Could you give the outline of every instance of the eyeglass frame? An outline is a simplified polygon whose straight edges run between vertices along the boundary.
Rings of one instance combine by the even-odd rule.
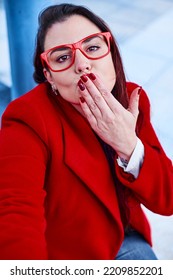
[[[83,55],[89,59],[94,60],[100,59],[108,55],[110,51],[110,40],[112,37],[111,33],[109,32],[98,32],[100,33],[95,33],[84,38],[77,42],[76,43],[59,45],[49,49],[44,52],[40,54],[40,57],[43,67],[45,67],[45,63],[51,71],[55,72],[59,72],[64,71],[71,67],[74,63],[75,59],[75,52],[78,48],[80,50]],[[102,36],[106,37],[106,38],[108,45],[108,49],[107,53],[97,58],[97,57],[92,58],[88,56],[87,55],[82,49],[81,46],[82,42],[92,37],[98,36],[99,35],[103,35]],[[53,70],[48,61],[47,54],[57,48],[61,48],[63,47],[69,47],[72,51],[72,61],[69,66],[63,69],[59,70]]]

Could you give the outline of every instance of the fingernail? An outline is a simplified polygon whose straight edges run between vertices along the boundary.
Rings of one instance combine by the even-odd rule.
[[[138,90],[138,94],[139,96],[142,90],[142,87],[140,85],[140,88]]]
[[[81,91],[84,91],[85,89],[85,85],[81,82],[83,81],[79,80],[78,85]]]
[[[85,101],[84,97],[79,97],[79,98],[81,102],[82,103],[86,102]]]
[[[81,79],[83,82],[87,82],[88,81],[88,77],[86,75],[82,75],[81,78]]]
[[[93,82],[96,78],[96,77],[93,73],[89,73],[91,74],[88,74],[88,76]]]

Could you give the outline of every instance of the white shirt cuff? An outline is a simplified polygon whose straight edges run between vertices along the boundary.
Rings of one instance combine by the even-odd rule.
[[[142,164],[144,159],[144,146],[140,139],[138,138],[136,146],[134,150],[128,163],[124,164],[120,158],[121,157],[118,157],[117,162],[120,167],[122,167],[125,172],[130,173],[136,178],[138,177],[140,170]]]

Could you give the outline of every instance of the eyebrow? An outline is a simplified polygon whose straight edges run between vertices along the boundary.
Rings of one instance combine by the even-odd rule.
[[[63,45],[62,47],[56,46],[54,48],[51,52],[51,54],[55,52],[55,50],[56,52],[58,48],[58,51],[62,51],[67,49],[68,48],[70,47],[65,47],[65,44],[63,48]]]
[[[91,35],[92,36],[84,41],[87,42],[88,42],[95,38],[100,38],[100,36],[98,35],[93,36]],[[84,37],[83,39],[85,39]]]
[[[51,54],[54,53],[58,48],[58,51],[62,51],[67,49],[68,47],[69,49],[68,45],[72,45],[76,43],[71,43],[73,44],[68,44],[60,45],[60,48],[59,46],[55,46],[53,50],[52,49]],[[79,40],[81,41],[84,40],[85,42],[86,43],[87,43],[94,39],[95,38],[100,38],[100,36],[98,35],[92,36],[91,34],[91,37],[90,37],[85,40],[85,36],[83,39]]]

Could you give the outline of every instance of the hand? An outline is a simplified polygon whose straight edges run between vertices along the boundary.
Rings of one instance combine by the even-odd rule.
[[[132,153],[135,147],[137,142],[137,138],[135,130],[137,119],[139,113],[138,109],[139,97],[138,90],[139,92],[140,87],[138,87],[132,92],[129,103],[129,108],[125,109],[105,87],[99,77],[92,74],[82,76],[78,83],[79,87],[80,97],[80,104],[86,117],[92,128],[102,140],[111,146],[117,152],[118,156],[123,158],[129,160]]]

